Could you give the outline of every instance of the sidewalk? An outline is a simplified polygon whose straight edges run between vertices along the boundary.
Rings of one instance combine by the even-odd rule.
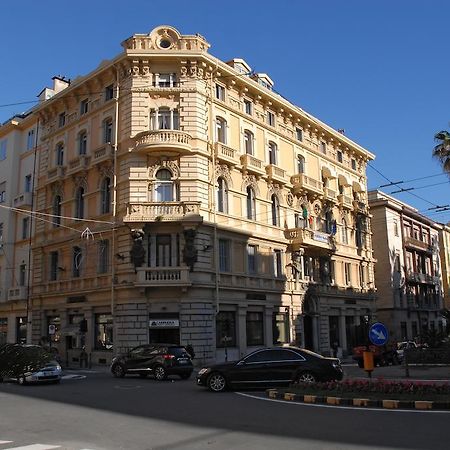
[[[376,367],[372,373],[372,379],[383,378],[387,379],[431,381],[437,381],[441,382],[445,381],[450,382],[450,366],[425,366],[409,365],[409,377],[406,376],[405,367],[401,365],[394,366]],[[362,369],[355,364],[344,365],[344,374],[345,378],[368,378],[368,374]]]

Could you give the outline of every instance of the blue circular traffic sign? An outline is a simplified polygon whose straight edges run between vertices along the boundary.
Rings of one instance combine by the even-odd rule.
[[[388,330],[387,329],[384,324],[378,322],[373,324],[372,324],[369,330],[369,338],[372,343],[373,344],[379,346],[385,345],[388,340],[389,336]]]

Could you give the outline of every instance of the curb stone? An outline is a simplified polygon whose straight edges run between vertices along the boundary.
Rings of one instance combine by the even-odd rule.
[[[450,410],[450,402],[440,401],[424,401],[420,400],[414,401],[389,399],[379,400],[374,400],[366,398],[352,398],[329,396],[324,397],[310,394],[297,394],[289,392],[283,392],[276,389],[267,389],[266,394],[269,398],[309,404],[318,404],[322,403],[332,406],[349,406],[377,408],[392,409],[413,409],[425,411],[430,410]]]

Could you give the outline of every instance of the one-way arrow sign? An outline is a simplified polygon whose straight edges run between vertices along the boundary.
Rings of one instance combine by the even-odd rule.
[[[379,346],[385,345],[388,340],[389,336],[387,329],[384,324],[378,322],[373,324],[370,328],[369,333],[369,338],[372,343],[373,344]]]

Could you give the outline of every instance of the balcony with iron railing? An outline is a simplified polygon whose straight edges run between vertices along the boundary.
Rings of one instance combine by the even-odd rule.
[[[288,182],[288,178],[285,170],[275,165],[271,164],[265,167],[266,173],[268,178],[276,182],[278,182],[282,184],[286,184]]]
[[[244,172],[252,173],[258,175],[262,175],[266,174],[264,165],[262,161],[257,158],[253,156],[248,154],[245,154],[240,157],[241,162]]]
[[[134,137],[135,143],[135,150],[145,152],[154,152],[175,150],[179,153],[189,152],[191,149],[191,135],[185,132],[177,130],[158,130],[154,131],[150,130],[151,131],[145,131],[138,134]]]
[[[300,193],[304,192],[319,196],[323,196],[323,182],[310,177],[304,174],[298,174],[291,177],[291,182],[294,188],[294,193]]]
[[[123,221],[126,222],[144,222],[167,221],[179,221],[189,217],[194,218],[200,218],[200,202],[130,202],[127,206],[127,211]]]
[[[220,142],[215,142],[215,155],[218,160],[232,165],[238,165],[240,161],[238,155],[238,151]]]
[[[135,285],[140,287],[177,286],[187,286],[191,285],[189,274],[189,267],[185,266],[177,266],[173,267],[140,267],[136,268],[137,275]]]

